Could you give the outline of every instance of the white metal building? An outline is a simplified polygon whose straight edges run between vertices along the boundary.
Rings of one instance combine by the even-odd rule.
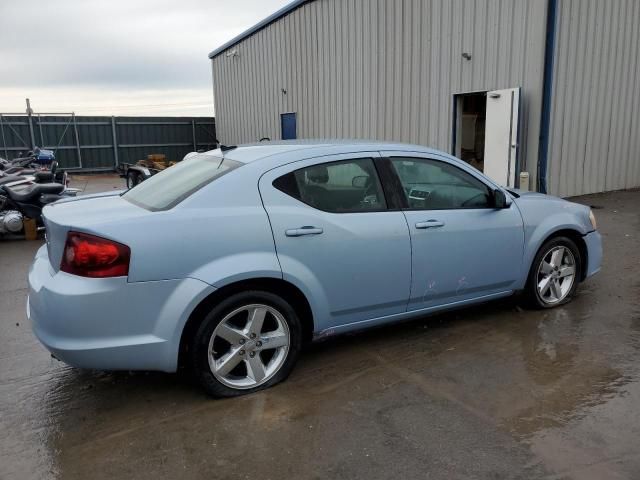
[[[265,138],[370,138],[422,144],[456,154],[504,185],[517,185],[520,172],[530,172],[531,188],[566,196],[640,186],[640,0],[297,0],[211,53],[216,122],[219,141],[225,144],[252,142]]]

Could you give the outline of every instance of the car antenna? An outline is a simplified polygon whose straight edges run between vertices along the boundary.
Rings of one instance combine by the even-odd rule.
[[[237,146],[235,145],[226,146],[224,145],[220,145],[220,147],[219,147],[222,152],[227,152],[225,151],[231,150],[237,148]]]

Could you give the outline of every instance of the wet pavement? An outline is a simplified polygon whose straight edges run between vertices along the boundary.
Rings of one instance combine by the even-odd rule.
[[[640,191],[579,197],[578,202],[601,207],[595,211],[605,244],[605,262],[601,273],[581,285],[573,303],[550,311],[523,311],[513,299],[353,335],[334,338],[310,347],[287,382],[264,392],[231,400],[211,400],[182,376],[156,373],[109,373],[75,370],[53,360],[33,336],[25,318],[26,270],[40,242],[2,242],[0,253],[0,479],[83,478],[333,478],[449,478],[640,479]],[[87,192],[119,185],[118,177],[87,178]]]

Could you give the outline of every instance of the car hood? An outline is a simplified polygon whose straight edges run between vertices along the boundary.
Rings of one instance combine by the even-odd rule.
[[[582,235],[594,229],[589,218],[590,207],[550,195],[526,191],[512,190],[520,196],[512,200],[518,207],[523,217],[525,228],[534,228],[547,222],[550,224],[555,224],[563,228],[570,228],[579,231]]]
[[[148,211],[125,200],[118,193],[108,192],[106,193],[83,196],[67,199],[45,206],[43,210],[43,221],[46,228],[46,239],[49,256],[52,266],[56,271],[59,267],[68,231],[80,231],[101,236],[105,236],[103,232],[104,227],[111,223],[135,222],[139,218],[151,214]],[[111,239],[118,241],[117,237]]]
[[[552,196],[553,195],[543,194],[538,192],[526,191],[518,189],[514,189],[510,188],[508,192],[514,192],[519,198],[536,199],[551,199],[562,200],[558,197]]]

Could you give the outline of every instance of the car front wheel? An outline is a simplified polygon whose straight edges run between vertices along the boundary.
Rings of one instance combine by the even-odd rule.
[[[539,250],[534,260],[529,276],[527,287],[527,295],[532,305],[538,308],[552,308],[570,301],[577,288],[582,270],[582,259],[579,250],[574,242],[566,237],[555,237],[546,242]]]
[[[231,397],[253,392],[275,385],[287,377],[293,368],[300,351],[302,336],[300,322],[294,310],[285,300],[274,294],[262,291],[250,291],[233,295],[216,306],[205,317],[192,340],[190,350],[191,364],[200,383],[208,394],[217,397]]]

